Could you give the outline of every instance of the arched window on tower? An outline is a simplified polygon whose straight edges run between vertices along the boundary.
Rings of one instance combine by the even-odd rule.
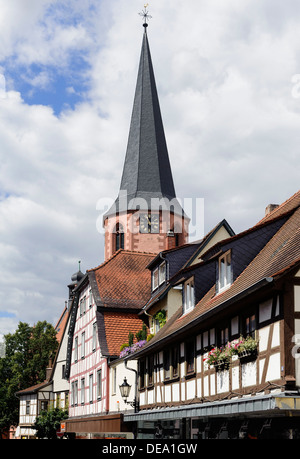
[[[119,222],[116,226],[115,231],[115,251],[117,251],[120,249],[124,249],[124,232],[123,227]]]
[[[173,230],[175,238],[175,247],[179,247],[181,245],[182,241],[182,227],[177,223],[176,223]]]

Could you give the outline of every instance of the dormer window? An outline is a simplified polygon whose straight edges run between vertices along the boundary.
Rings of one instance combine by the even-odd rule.
[[[165,282],[166,278],[166,262],[164,261],[157,267],[152,271],[152,292]]]
[[[161,285],[164,281],[165,283],[166,277],[166,262],[164,262],[159,265],[159,285]]]
[[[194,281],[193,279],[189,279],[184,285],[183,296],[184,294],[183,303],[183,312],[184,314],[190,311],[194,308],[195,304],[194,285]]]
[[[232,281],[232,277],[231,256],[231,252],[226,252],[223,256],[219,258],[219,269],[218,290],[221,291],[226,289],[231,285]]]

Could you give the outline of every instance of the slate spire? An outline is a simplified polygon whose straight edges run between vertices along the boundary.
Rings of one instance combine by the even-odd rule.
[[[154,210],[151,199],[157,198],[161,201],[165,198],[173,203],[174,213],[182,214],[182,209],[176,198],[174,185],[165,136],[159,101],[153,68],[147,33],[147,23],[143,23],[144,31],[138,73],[129,133],[128,142],[119,193],[115,203],[108,212],[104,215],[104,219],[115,213],[138,209],[141,201],[147,202],[148,209]]]
[[[134,101],[127,148],[120,189],[127,191],[128,199],[141,198],[147,199],[154,197],[160,198],[165,197],[170,199],[175,198],[175,192],[167,147],[157,91],[147,34],[147,24],[144,24],[144,32],[139,67]]]

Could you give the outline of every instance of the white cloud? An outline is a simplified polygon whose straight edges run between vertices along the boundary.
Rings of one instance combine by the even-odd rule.
[[[61,313],[67,294],[67,284],[81,259],[83,271],[97,265],[103,260],[103,236],[98,233],[96,224],[99,212],[96,208],[97,201],[102,197],[115,198],[119,187],[126,146],[143,32],[141,19],[138,15],[143,6],[136,0],[127,3],[123,1],[22,0],[11,2],[0,0],[0,26],[3,39],[0,46],[0,69],[3,76],[10,75],[3,98],[0,97],[0,289],[0,335],[14,330],[19,320],[31,323],[45,319],[55,323]],[[237,232],[256,223],[263,215],[265,206],[270,202],[281,202],[297,191],[299,179],[296,166],[298,160],[300,102],[292,93],[292,76],[300,73],[299,52],[299,23],[300,9],[296,1],[288,1],[281,5],[256,0],[170,1],[153,1],[150,5],[151,18],[148,34],[177,194],[180,198],[203,197],[205,201],[205,231],[225,217]],[[52,107],[26,103],[24,96],[14,89],[14,71],[24,70],[24,79],[35,90],[46,89],[55,82],[56,73],[84,72],[81,79],[89,84],[79,89],[68,82],[66,93],[80,92],[86,96],[73,109],[69,108],[56,115]],[[84,69],[75,65],[79,55],[88,64]],[[11,311],[15,317],[1,317],[1,311]]]

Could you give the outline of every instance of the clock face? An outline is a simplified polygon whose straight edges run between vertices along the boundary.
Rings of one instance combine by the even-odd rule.
[[[157,214],[141,214],[140,217],[140,232],[143,233],[159,233],[159,215]]]

